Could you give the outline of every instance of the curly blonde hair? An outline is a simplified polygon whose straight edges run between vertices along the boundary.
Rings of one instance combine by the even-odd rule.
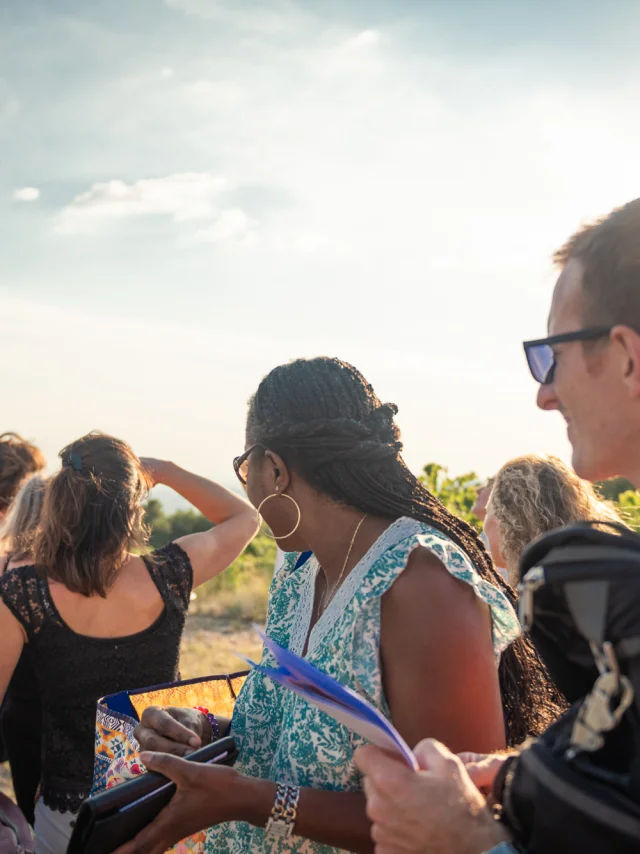
[[[542,456],[531,454],[511,460],[502,467],[495,478],[488,505],[498,521],[500,543],[510,576],[516,573],[523,550],[529,543],[542,534],[567,524],[578,521],[623,522],[613,505],[600,499],[591,484],[579,478],[571,468],[555,456]]]

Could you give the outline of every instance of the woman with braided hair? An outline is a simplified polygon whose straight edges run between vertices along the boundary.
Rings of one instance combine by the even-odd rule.
[[[558,709],[556,696],[529,645],[520,638],[513,606],[514,593],[493,570],[490,558],[472,528],[446,510],[403,463],[395,405],[382,403],[356,368],[336,359],[301,360],[276,368],[263,380],[249,406],[245,452],[234,461],[236,472],[282,549],[289,553],[271,586],[267,622],[268,635],[362,695],[388,716],[410,745],[427,736],[438,738],[455,751],[498,751],[542,730]],[[160,854],[181,838],[210,825],[206,851],[234,854],[263,851],[315,854],[372,850],[361,779],[352,758],[363,739],[253,670],[237,701],[231,728],[241,751],[235,769],[196,766],[179,758],[210,738],[212,730],[227,731],[228,721],[213,726],[199,711],[151,709],[144,713],[136,734],[143,748],[161,752],[143,754],[143,762],[177,782],[177,794],[161,815],[118,854]],[[265,650],[263,664],[273,665],[273,658]],[[299,554],[308,550],[313,556],[301,561]]]

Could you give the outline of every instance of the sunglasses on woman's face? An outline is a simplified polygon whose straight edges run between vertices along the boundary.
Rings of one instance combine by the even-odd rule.
[[[612,327],[594,327],[557,335],[542,339],[524,342],[523,345],[529,368],[534,380],[543,385],[551,384],[554,379],[556,364],[556,358],[553,349],[554,345],[576,341],[594,340],[609,336]]]
[[[238,478],[243,485],[246,486],[248,473],[249,457],[256,448],[261,447],[261,445],[257,443],[249,447],[244,453],[233,460],[233,465],[235,473]]]

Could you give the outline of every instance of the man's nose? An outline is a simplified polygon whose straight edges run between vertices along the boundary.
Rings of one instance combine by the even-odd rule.
[[[540,385],[537,394],[536,402],[538,407],[543,410],[554,410],[559,408],[559,403],[555,394],[553,382],[549,384]]]

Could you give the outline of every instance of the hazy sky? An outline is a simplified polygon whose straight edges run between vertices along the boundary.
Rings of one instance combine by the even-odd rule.
[[[620,0],[284,0],[3,0],[0,4],[0,425],[37,439],[51,458],[68,441],[95,427],[123,436],[142,454],[164,456],[232,484],[231,458],[242,450],[246,401],[268,369],[297,355],[337,355],[359,366],[384,399],[398,403],[409,465],[417,469],[430,460],[488,475],[510,456],[533,450],[568,455],[561,417],[537,412],[520,341],[544,334],[553,276],[548,256],[579,223],[639,195],[640,2]]]

